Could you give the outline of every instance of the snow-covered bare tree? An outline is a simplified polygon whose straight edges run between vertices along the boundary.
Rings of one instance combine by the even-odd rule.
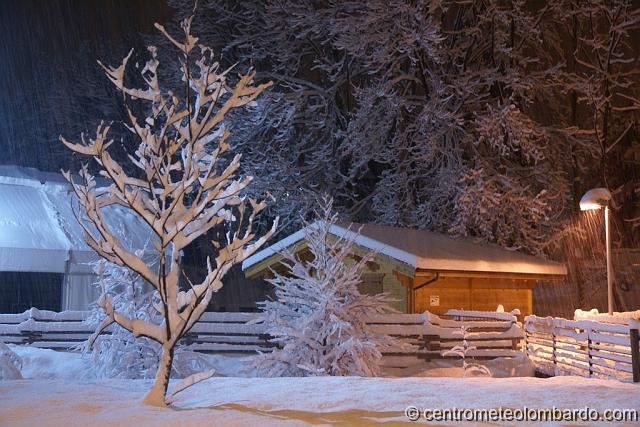
[[[353,239],[348,236],[334,236],[330,231],[337,218],[331,211],[332,201],[325,197],[317,211],[318,220],[305,228],[305,239],[309,253],[304,255],[295,254],[289,250],[283,250],[285,273],[274,272],[274,277],[268,280],[275,288],[276,299],[262,302],[263,320],[268,332],[280,348],[257,357],[255,363],[264,374],[272,376],[352,375],[375,376],[380,373],[381,349],[393,343],[388,337],[371,331],[365,322],[367,316],[394,311],[388,306],[388,298],[385,294],[371,295],[362,294],[358,291],[362,270],[375,254],[369,253],[355,261],[349,258],[353,255]]]
[[[256,216],[266,205],[253,199],[246,200],[241,194],[253,180],[251,176],[237,176],[240,166],[240,153],[230,158],[229,131],[222,121],[230,111],[251,104],[269,84],[253,85],[254,72],[243,76],[231,87],[226,80],[230,70],[221,70],[210,48],[198,44],[198,39],[190,34],[192,17],[181,22],[182,35],[174,38],[160,25],[155,25],[177,50],[184,85],[182,91],[162,90],[159,80],[157,48],[149,47],[151,57],[139,72],[145,88],[137,88],[135,82],[124,82],[131,51],[117,67],[103,66],[107,76],[121,93],[129,119],[126,125],[140,144],[134,154],[129,156],[134,173],[129,174],[110,154],[109,126],[99,125],[94,138],[84,139],[81,144],[74,144],[61,137],[61,141],[74,152],[92,157],[99,166],[100,174],[110,182],[107,187],[99,187],[85,164],[80,171],[80,181],[65,171],[85,215],[81,220],[87,242],[100,256],[112,263],[127,267],[139,275],[154,288],[161,323],[129,317],[117,310],[109,294],[103,294],[98,302],[108,315],[100,326],[100,331],[114,322],[138,336],[149,338],[162,344],[162,355],[154,383],[144,401],[151,405],[164,405],[176,344],[201,316],[215,292],[223,286],[222,279],[231,267],[256,251],[276,229],[278,219],[264,236],[256,238],[252,225]],[[103,209],[115,203],[128,208],[148,224],[158,238],[155,248],[159,257],[156,269],[145,261],[141,255],[118,239],[105,220]],[[224,241],[211,241],[218,253],[214,261],[208,259],[206,278],[194,284],[188,277],[181,291],[180,259],[182,250],[214,227],[223,227],[226,232]],[[147,114],[137,114],[131,104],[139,101],[150,108]]]

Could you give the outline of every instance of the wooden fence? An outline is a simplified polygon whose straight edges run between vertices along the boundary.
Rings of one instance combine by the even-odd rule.
[[[451,311],[445,316],[438,316],[428,312],[420,314],[390,314],[370,317],[367,321],[373,331],[399,338],[405,344],[385,349],[383,362],[386,367],[402,369],[433,359],[443,358],[443,352],[461,342],[460,328],[464,325],[467,329],[466,340],[478,349],[468,352],[470,357],[481,358],[510,357],[518,354],[524,332],[517,322],[516,316],[511,313]],[[206,312],[183,339],[183,343],[191,350],[208,353],[250,353],[272,351],[275,346],[271,341],[264,325],[257,320],[259,313],[219,312]],[[70,350],[87,339],[93,330],[84,322],[88,313],[81,311],[55,312],[32,309],[20,314],[0,314],[0,340],[9,343],[28,345],[59,350]]]
[[[513,313],[478,312],[451,310],[443,317],[426,312],[419,314],[395,314],[374,316],[366,320],[373,331],[399,338],[408,345],[385,349],[383,362],[386,367],[402,369],[433,359],[444,358],[442,353],[460,342],[459,330],[464,325],[467,329],[466,340],[478,349],[468,352],[469,356],[477,358],[511,357],[517,355],[524,337],[524,349],[539,371],[549,375],[573,374],[589,377],[606,377],[639,382],[640,378],[640,340],[638,333],[640,321],[631,319],[617,320],[618,324],[587,319],[571,320],[530,316],[525,317],[524,330],[520,327]],[[0,341],[59,350],[69,350],[86,340],[93,330],[84,322],[88,313],[83,311],[54,312],[32,309],[20,314],[0,314]],[[264,325],[256,320],[258,313],[207,312],[184,338],[184,344],[194,351],[210,353],[250,353],[271,351],[274,347]]]
[[[71,350],[86,340],[95,330],[85,321],[89,313],[85,311],[67,311],[58,313],[33,308],[19,314],[0,314],[0,342],[27,345],[58,350]],[[221,312],[206,312],[183,339],[184,343],[195,351],[208,352],[243,352],[268,351],[272,346],[262,324],[246,324],[256,318],[256,313]],[[104,333],[110,333],[111,326]]]
[[[571,320],[547,317],[527,316],[525,320],[525,348],[529,359],[533,361],[538,371],[548,375],[578,375],[588,377],[603,377],[636,382],[640,382],[640,360],[638,328],[640,324],[637,320],[627,319],[616,324],[584,319]]]
[[[27,345],[58,350],[68,350],[86,340],[94,332],[84,321],[89,313],[85,311],[75,311],[53,312],[33,308],[19,314],[0,314],[0,342]]]
[[[373,331],[398,338],[409,346],[390,348],[383,352],[383,364],[389,371],[399,373],[404,369],[419,365],[432,359],[455,358],[457,356],[444,356],[443,353],[461,342],[460,330],[463,325],[467,328],[466,341],[477,349],[468,352],[467,356],[479,359],[490,359],[498,357],[513,357],[519,354],[524,332],[517,322],[517,317],[512,313],[478,312],[451,310],[444,317],[427,312],[419,314],[399,314],[375,316],[368,319],[367,322]]]

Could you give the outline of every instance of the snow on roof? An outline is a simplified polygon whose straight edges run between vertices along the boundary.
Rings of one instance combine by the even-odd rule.
[[[61,174],[42,172],[33,169],[14,166],[0,166],[0,238],[0,271],[65,272],[67,267],[75,271],[84,270],[90,271],[88,267],[75,265],[96,259],[97,255],[84,241],[82,229],[75,218],[72,206],[73,194]],[[128,237],[125,245],[132,249],[144,248],[151,237],[151,231],[145,224],[124,208],[114,206],[106,208],[105,215],[112,229],[119,228],[121,234]],[[72,266],[67,266],[67,261],[71,262]]]
[[[331,226],[330,232],[337,236],[352,240],[357,244],[405,263],[414,268],[420,270],[509,273],[543,275],[567,275],[567,270],[563,264],[504,249],[496,245],[478,243],[468,238],[454,239],[440,233],[412,229],[371,224],[353,224],[349,226],[341,224]],[[246,259],[241,266],[244,270],[276,254],[282,250],[304,239],[306,230],[304,228]]]
[[[13,177],[6,179],[0,176],[0,244],[0,271],[39,271],[63,273],[70,246],[66,237],[52,214],[50,206],[39,187],[41,184],[37,181]]]

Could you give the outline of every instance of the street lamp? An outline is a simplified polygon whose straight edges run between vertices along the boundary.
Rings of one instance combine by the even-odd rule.
[[[613,315],[613,275],[611,259],[611,245],[609,217],[609,206],[608,206],[612,196],[609,190],[605,188],[595,188],[586,192],[580,201],[580,208],[582,211],[599,209],[604,207],[605,211],[605,224],[606,246],[607,279],[608,301],[608,314]]]

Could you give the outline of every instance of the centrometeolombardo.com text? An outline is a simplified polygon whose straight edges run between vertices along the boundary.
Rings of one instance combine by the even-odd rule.
[[[406,417],[412,421],[433,421],[437,422],[460,421],[473,421],[477,422],[488,421],[509,421],[576,422],[610,421],[615,422],[637,422],[640,418],[638,409],[606,409],[602,411],[587,407],[579,408],[531,408],[527,407],[517,408],[502,407],[494,408],[435,408],[420,409],[415,406],[408,406],[405,410]]]

